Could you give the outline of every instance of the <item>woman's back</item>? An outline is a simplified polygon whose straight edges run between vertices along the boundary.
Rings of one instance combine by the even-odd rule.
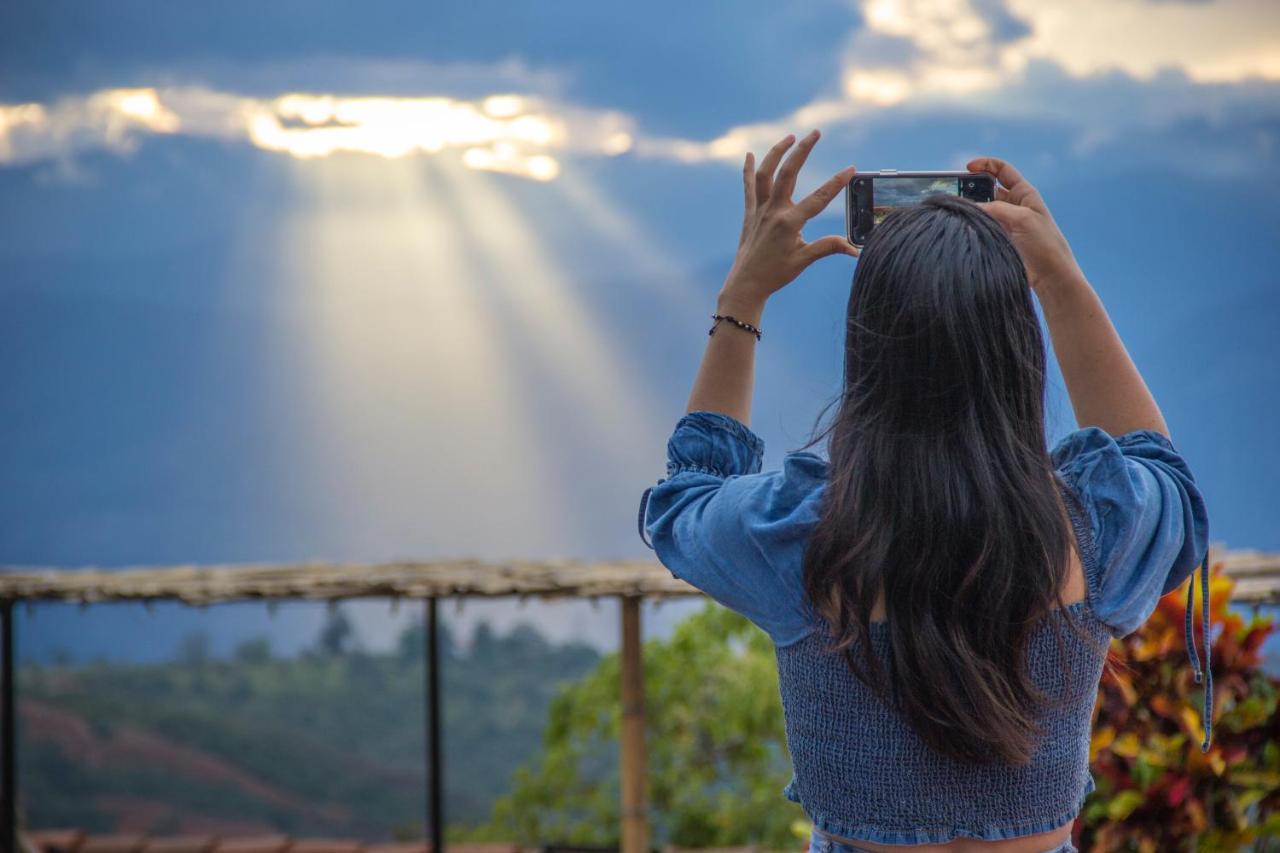
[[[1109,639],[1134,631],[1207,552],[1207,517],[1191,472],[1169,438],[1162,416],[1037,192],[1010,165],[986,158],[968,164],[998,176],[997,200],[983,207],[940,195],[891,214],[871,232],[850,291],[840,407],[828,430],[829,460],[804,450],[786,454],[780,469],[761,473],[763,442],[749,427],[752,361],[765,299],[816,257],[842,250],[839,237],[805,243],[797,229],[837,194],[848,169],[795,205],[788,200],[815,131],[772,178],[790,138],[773,148],[756,174],[749,154],[744,172],[747,213],[736,262],[719,296],[717,317],[741,327],[710,340],[685,414],[668,442],[667,478],[645,493],[640,524],[669,570],[756,623],[774,640],[794,775],[784,794],[802,804],[816,825],[815,844],[839,838],[853,845],[990,845],[1004,853],[1040,852],[1064,837],[1093,783],[1088,768],[1090,720]],[[1032,295],[1040,302],[1080,428],[1047,452],[1044,429],[1046,350]]]
[[[1205,534],[1203,504],[1185,462],[1164,435],[1143,430],[1115,437],[1093,427],[1071,433],[1049,454],[1075,542],[1061,609],[1054,609],[1034,627],[1025,654],[1030,677],[1047,698],[1038,720],[1044,731],[1025,767],[957,761],[927,746],[902,716],[851,673],[844,656],[828,651],[829,629],[805,595],[801,576],[806,539],[817,520],[830,464],[811,452],[788,453],[780,470],[760,473],[763,443],[748,427],[719,413],[695,412],[682,417],[669,441],[669,476],[649,492],[641,515],[658,556],[671,571],[768,631],[775,644],[787,741],[795,773],[782,795],[803,805],[818,831],[874,851],[878,845],[936,845],[953,851],[975,840],[1000,853],[1044,850],[1069,835],[1071,824],[1095,783],[1088,769],[1093,710],[1110,638],[1127,636],[1144,622],[1164,593],[1191,574]],[[890,633],[913,628],[892,623],[878,600],[871,625],[872,650],[888,668],[891,664]],[[716,495],[696,513],[688,510],[709,489]]]

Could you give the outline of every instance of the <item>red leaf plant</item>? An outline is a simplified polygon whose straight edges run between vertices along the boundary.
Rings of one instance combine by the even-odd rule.
[[[1205,851],[1280,850],[1280,718],[1277,714],[1280,680],[1262,671],[1260,649],[1275,629],[1273,618],[1254,613],[1248,621],[1228,607],[1236,582],[1223,572],[1220,561],[1210,569],[1210,610],[1214,728],[1209,751],[1201,753],[1204,680],[1196,685],[1184,638],[1186,585],[1197,582],[1193,629],[1197,644],[1202,643],[1198,573],[1161,599],[1149,621],[1133,635],[1112,641],[1099,690],[1091,748],[1091,768],[1097,785],[1076,822],[1072,838],[1082,851]]]

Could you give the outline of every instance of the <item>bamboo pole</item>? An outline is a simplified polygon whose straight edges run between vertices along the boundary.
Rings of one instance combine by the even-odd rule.
[[[0,654],[0,732],[3,754],[0,758],[0,783],[3,787],[0,797],[0,850],[4,853],[17,853],[18,849],[16,773],[16,728],[14,655],[13,602],[0,602],[0,641],[4,642]]]
[[[427,813],[428,831],[425,836],[430,839],[430,853],[444,853],[444,820],[442,803],[443,791],[441,734],[442,722],[438,637],[438,600],[434,597],[427,599],[424,617],[425,649],[424,665],[426,678],[427,760]]]
[[[621,768],[621,853],[649,853],[649,838],[647,776],[645,745],[645,718],[643,692],[643,665],[641,649],[640,596],[621,596]]]

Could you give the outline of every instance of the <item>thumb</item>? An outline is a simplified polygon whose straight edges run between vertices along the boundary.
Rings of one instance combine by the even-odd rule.
[[[995,219],[1007,231],[1011,230],[1019,217],[1025,215],[1025,210],[1017,205],[1004,201],[998,201],[979,202],[978,206]]]
[[[858,248],[849,242],[845,237],[837,235],[828,235],[805,245],[802,250],[802,263],[807,265],[821,258],[836,254],[846,254],[857,258],[859,254]]]

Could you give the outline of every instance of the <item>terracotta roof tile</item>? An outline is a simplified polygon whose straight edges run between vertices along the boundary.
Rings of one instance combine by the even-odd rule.
[[[76,829],[51,829],[29,833],[30,840],[37,848],[45,853],[76,853],[85,836],[83,831]]]
[[[364,853],[364,844],[357,841],[329,839],[296,839],[290,848],[289,853]]]
[[[79,847],[76,853],[140,853],[146,838],[142,834],[131,833],[127,834],[95,835],[86,836]]]
[[[371,844],[366,846],[365,853],[431,853],[431,844],[427,842],[397,842],[395,843]],[[452,853],[455,845],[450,845],[448,849]]]
[[[28,836],[40,853],[432,853],[432,844],[423,841],[368,844],[350,839],[304,838],[294,839],[284,835],[267,835],[218,838],[210,835],[187,835],[148,837],[139,834],[87,835],[78,829],[32,831]],[[450,843],[444,853],[542,853],[553,848],[524,848],[514,842]],[[566,851],[617,851],[614,847],[594,848],[554,848]]]
[[[290,848],[292,841],[287,835],[264,835],[227,838],[221,840],[215,849],[217,853],[283,853]]]
[[[187,835],[185,836],[166,836],[149,838],[145,842],[144,853],[210,853],[219,841],[216,837],[208,835]]]

